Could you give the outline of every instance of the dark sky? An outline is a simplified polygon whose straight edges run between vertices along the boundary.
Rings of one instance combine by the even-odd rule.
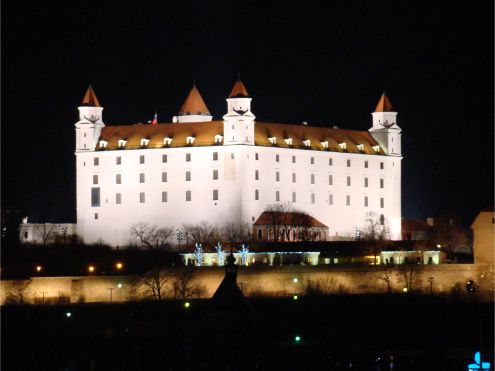
[[[75,185],[74,124],[77,120],[77,107],[91,82],[104,109],[105,124],[123,124],[151,120],[157,108],[160,122],[168,122],[179,110],[194,80],[214,117],[219,120],[226,110],[225,100],[239,71],[253,99],[253,111],[259,120],[298,123],[305,120],[314,125],[337,125],[343,128],[366,130],[371,126],[371,113],[382,91],[386,91],[399,112],[398,122],[403,130],[403,216],[410,218],[436,216],[452,211],[460,213],[468,225],[479,210],[493,202],[494,135],[493,108],[493,1],[459,1],[273,2],[239,1],[219,1],[133,2],[132,6],[117,2],[38,2],[2,1],[2,208],[15,208],[35,221],[75,221]]]

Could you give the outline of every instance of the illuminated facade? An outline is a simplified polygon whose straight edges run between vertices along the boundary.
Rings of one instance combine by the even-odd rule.
[[[328,227],[327,240],[354,237],[357,228],[363,226],[365,213],[373,211],[389,223],[392,239],[400,239],[401,217],[401,131],[396,122],[396,114],[387,97],[383,94],[372,116],[372,126],[369,131],[346,130],[333,127],[319,127],[302,124],[269,123],[257,121],[251,110],[251,100],[243,83],[238,80],[227,100],[227,112],[221,121],[214,121],[196,86],[192,89],[178,115],[173,117],[172,123],[121,125],[104,125],[102,118],[103,109],[90,86],[79,109],[79,120],[76,125],[77,211],[77,233],[88,243],[102,241],[114,246],[126,245],[129,241],[131,224],[142,222],[164,226],[177,226],[208,220],[211,224],[220,226],[230,221],[244,221],[252,226],[269,204],[290,203],[294,208],[305,211]]]

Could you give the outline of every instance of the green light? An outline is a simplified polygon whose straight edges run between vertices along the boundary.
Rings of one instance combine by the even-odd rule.
[[[295,342],[300,342],[301,341],[301,337],[297,335],[298,336],[295,336],[294,340],[295,338]]]
[[[185,302],[184,305],[185,308],[189,308],[190,307],[190,303],[189,302]]]
[[[298,300],[298,295],[294,295],[293,298],[293,300]]]

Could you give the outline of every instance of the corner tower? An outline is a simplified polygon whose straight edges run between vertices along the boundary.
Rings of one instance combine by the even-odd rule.
[[[398,113],[393,107],[385,92],[384,91],[372,115],[373,119],[373,126],[369,130],[370,133],[380,145],[388,155],[401,156],[401,129],[397,124],[397,115]]]
[[[239,144],[254,145],[254,123],[255,117],[251,110],[251,103],[252,99],[249,95],[242,81],[239,78],[235,83],[229,96],[227,99],[227,113],[223,116],[224,124],[224,145],[234,145]]]
[[[182,107],[177,116],[173,118],[173,122],[185,123],[194,122],[204,122],[211,121],[212,117],[200,93],[195,84],[194,84],[187,97]]]
[[[101,106],[91,85],[90,84],[84,96],[81,104],[78,108],[79,112],[79,121],[75,124],[76,134],[76,152],[94,151],[102,129],[105,126],[102,120],[102,115],[103,107]]]

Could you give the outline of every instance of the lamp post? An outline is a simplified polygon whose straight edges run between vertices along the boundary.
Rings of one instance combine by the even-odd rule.
[[[183,233],[182,229],[177,229],[176,233],[176,237],[179,243],[179,251],[181,246],[181,241],[183,238],[184,233]]]
[[[112,303],[112,298],[113,290],[116,288],[111,287],[107,289],[110,291],[110,303]]]
[[[429,277],[428,280],[428,282],[430,286],[430,295],[432,295],[433,290],[434,278],[435,277]]]

